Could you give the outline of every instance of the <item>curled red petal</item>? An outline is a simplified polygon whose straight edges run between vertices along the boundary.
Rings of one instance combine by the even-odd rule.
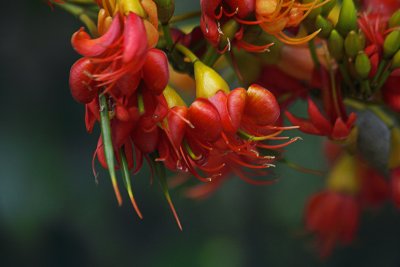
[[[348,128],[352,128],[357,118],[357,117],[356,113],[352,112],[349,116],[346,122],[346,125]]]
[[[142,20],[138,15],[134,13],[130,13],[125,19],[124,37],[124,41],[123,46],[124,46],[123,55],[123,61],[126,63],[133,63],[137,65],[138,70],[144,62],[145,56],[147,49],[147,37],[145,28],[144,24]]]
[[[162,93],[168,83],[169,77],[168,60],[166,54],[162,51],[158,49],[151,49],[147,54],[145,63],[144,63],[142,71],[143,78],[146,84],[147,88],[153,92],[153,93],[158,95]]]
[[[330,133],[332,129],[332,127],[329,121],[323,116],[318,108],[313,101],[309,98],[308,101],[308,113],[310,117],[310,119],[312,123],[316,128],[320,130],[320,132],[325,132]]]
[[[337,140],[342,140],[347,138],[350,133],[351,128],[350,128],[345,124],[341,118],[338,118],[335,123],[331,136],[332,139]]]
[[[186,130],[187,124],[187,122],[183,120],[187,117],[187,108],[183,106],[177,106],[172,108],[167,117],[168,125],[168,127],[170,134],[171,141],[176,148],[180,147],[181,144]]]
[[[326,133],[323,133],[314,126],[310,121],[300,118],[297,117],[291,114],[291,113],[287,111],[286,110],[285,115],[291,123],[292,124],[300,127],[299,130],[305,133],[316,135],[326,135]]]
[[[246,95],[246,90],[243,88],[237,88],[233,90],[232,90],[228,96],[227,102],[227,106],[232,124],[235,129],[239,128],[246,103],[247,93]]]
[[[141,80],[141,76],[140,73],[134,73],[130,72],[119,78],[116,84],[115,88],[118,89],[121,94],[128,97],[135,93],[138,87]]]
[[[69,80],[69,84],[72,96],[77,102],[84,103],[88,103],[92,101],[97,94],[98,89],[95,85],[91,76],[93,71],[94,67],[89,58],[82,58],[77,61],[74,64],[71,68],[70,73]]]
[[[227,102],[227,96],[224,92],[220,91],[218,91],[214,96],[209,99],[209,100],[214,106],[217,109],[220,116],[223,129],[225,132],[234,133],[236,132],[238,127],[235,128],[232,123],[228,109]]]
[[[73,48],[80,54],[88,57],[92,57],[100,55],[106,51],[119,37],[121,33],[121,25],[119,17],[114,17],[111,25],[105,34],[100,37],[95,39],[91,39],[90,35],[83,30],[85,29],[82,28],[73,34],[71,41]]]
[[[192,132],[201,139],[208,141],[216,141],[220,135],[222,131],[221,121],[217,109],[206,99],[200,98],[193,102],[188,111],[188,120],[192,123],[194,127]]]
[[[135,130],[133,131],[132,135],[132,139],[135,145],[141,152],[145,154],[153,152],[156,148],[158,144],[159,138],[159,129],[156,125],[152,125],[152,121],[151,117],[144,117],[144,116],[140,118],[140,119]]]

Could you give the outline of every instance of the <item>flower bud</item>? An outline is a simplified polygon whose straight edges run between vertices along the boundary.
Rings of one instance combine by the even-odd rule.
[[[328,188],[334,191],[342,193],[356,194],[359,190],[360,186],[358,176],[357,178],[356,163],[354,157],[346,153],[339,159],[333,168],[328,178],[327,183]]]
[[[360,52],[357,56],[355,62],[355,69],[360,78],[365,79],[367,78],[371,70],[371,63],[368,57],[364,52]]]
[[[355,57],[362,48],[361,47],[361,43],[358,34],[354,31],[350,31],[347,35],[344,42],[345,51],[348,56],[352,58]]]
[[[343,0],[342,5],[340,11],[338,22],[336,26],[336,28],[342,35],[346,35],[349,32],[357,29],[357,11],[354,3],[353,0]]]
[[[328,47],[332,57],[339,61],[343,58],[344,52],[344,41],[342,36],[334,29],[331,33],[328,40]]]
[[[167,85],[163,92],[163,94],[167,102],[169,108],[172,108],[176,106],[186,106],[186,104],[179,94],[171,87],[168,85]]]
[[[400,68],[400,50],[398,51],[397,51],[395,55],[394,55],[392,59],[392,63],[391,67],[393,70],[396,69]]]
[[[400,48],[400,30],[394,30],[387,35],[384,41],[383,49],[385,58],[391,58]]]
[[[333,28],[333,26],[331,22],[320,15],[318,15],[315,22],[316,27],[321,30],[319,34],[320,37],[325,38],[329,37],[330,34]]]
[[[157,6],[158,17],[161,23],[168,23],[169,19],[170,20],[174,13],[175,9],[175,1],[173,0],[154,0]]]
[[[268,90],[257,84],[253,84],[248,88],[247,93],[246,102],[244,112],[244,116],[250,119],[254,122],[259,125],[271,125],[275,123],[278,119],[280,115],[280,108],[278,103],[274,95]]]
[[[400,9],[398,10],[394,13],[392,15],[390,19],[389,20],[388,24],[389,28],[391,28],[395,27],[400,26]]]
[[[218,74],[215,70],[201,62],[201,61],[197,60],[194,64],[195,79],[196,85],[196,97],[201,97],[208,98],[213,96],[220,90],[226,93],[229,93],[229,87],[225,80]]]
[[[389,160],[388,165],[389,169],[392,169],[400,167],[400,128],[396,127],[394,127],[391,131],[391,148],[389,156]]]
[[[141,17],[143,18],[146,17],[146,13],[142,6],[142,5],[139,0],[124,0],[120,1],[120,7],[123,14],[127,15],[131,12],[135,13]]]

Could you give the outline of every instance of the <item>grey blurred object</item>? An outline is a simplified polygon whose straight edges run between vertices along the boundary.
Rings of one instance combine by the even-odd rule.
[[[389,159],[390,143],[390,131],[386,125],[372,112],[367,110],[367,111],[358,112],[357,126],[359,127],[359,133],[357,143],[358,149],[364,159],[372,166],[383,174],[387,175],[388,171],[387,164]]]

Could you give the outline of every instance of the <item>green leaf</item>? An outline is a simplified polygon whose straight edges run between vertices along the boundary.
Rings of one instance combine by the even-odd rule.
[[[166,179],[166,173],[165,166],[160,162],[155,161],[155,157],[153,156],[150,158],[154,161],[150,163],[152,164],[154,168],[156,176],[158,179],[163,192],[173,214],[177,224],[180,230],[182,231],[182,226],[174,206],[171,199],[168,188],[168,185]]]
[[[108,108],[106,96],[102,94],[99,95],[100,110],[100,114],[101,120],[100,119],[101,128],[101,132],[106,161],[108,168],[109,173],[115,193],[118,203],[121,207],[122,203],[122,199],[121,196],[116,177],[115,168],[115,161],[113,145],[112,138]]]
[[[119,153],[121,161],[121,171],[124,183],[125,186],[132,204],[137,214],[140,219],[143,219],[143,216],[137,204],[133,194],[131,182],[130,177],[130,173],[127,161],[123,148],[119,149]]]

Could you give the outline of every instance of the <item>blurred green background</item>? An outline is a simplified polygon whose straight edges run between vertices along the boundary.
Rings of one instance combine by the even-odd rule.
[[[278,166],[279,183],[266,187],[255,187],[233,178],[222,189],[205,201],[186,200],[179,189],[171,192],[184,228],[183,232],[179,231],[157,184],[150,186],[147,169],[134,178],[134,188],[139,205],[144,215],[144,220],[140,222],[126,198],[123,208],[118,208],[108,176],[102,171],[97,186],[91,171],[91,157],[97,141],[98,131],[90,136],[84,130],[84,108],[71,98],[68,87],[69,67],[79,57],[70,47],[70,35],[81,26],[76,19],[60,10],[52,12],[43,1],[35,0],[4,1],[0,21],[0,53],[2,61],[0,75],[1,126],[0,135],[0,266],[191,266],[195,267],[290,266],[400,266],[400,215],[390,206],[364,214],[359,234],[353,245],[345,249],[339,247],[328,261],[320,261],[313,249],[312,240],[303,229],[302,211],[306,197],[322,188],[323,178],[299,173],[284,166]],[[307,167],[325,170],[325,164],[320,149],[321,139],[305,137],[304,141],[291,145],[288,158]],[[198,1],[182,1],[177,1],[177,14],[198,8]]]

